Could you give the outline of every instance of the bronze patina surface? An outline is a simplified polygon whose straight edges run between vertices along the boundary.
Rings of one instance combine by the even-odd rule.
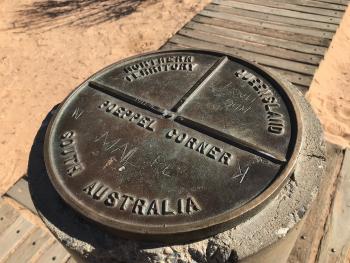
[[[45,162],[51,181],[62,198],[72,207],[84,216],[108,230],[127,237],[136,237],[148,240],[156,239],[171,240],[178,237],[188,240],[207,236],[228,228],[257,212],[259,207],[278,191],[292,172],[300,146],[301,127],[298,108],[278,80],[257,66],[228,55],[209,51],[193,50],[178,50],[152,53],[127,59],[112,65],[94,75],[76,89],[64,102],[50,125],[45,137]]]

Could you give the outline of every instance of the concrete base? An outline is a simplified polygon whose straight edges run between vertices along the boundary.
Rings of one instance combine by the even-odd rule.
[[[57,238],[61,242],[66,246],[77,259],[86,262],[125,262],[129,263],[182,262],[214,263],[221,262],[234,262],[246,258],[247,262],[271,262],[270,258],[278,258],[278,262],[288,257],[291,246],[278,246],[286,239],[285,245],[294,243],[297,231],[296,225],[301,221],[318,191],[319,179],[325,168],[325,153],[322,133],[320,125],[313,112],[301,93],[286,83],[302,111],[303,132],[302,147],[294,173],[286,184],[272,201],[267,204],[257,215],[227,231],[206,239],[185,244],[167,244],[123,239],[109,234],[83,218],[63,202],[51,184],[46,172],[43,156],[43,144],[44,136],[51,114],[45,120],[37,135],[31,151],[28,171],[28,175],[31,194],[38,213],[47,226]],[[295,228],[294,235],[291,230]]]

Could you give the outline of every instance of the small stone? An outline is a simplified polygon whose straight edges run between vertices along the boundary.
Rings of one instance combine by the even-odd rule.
[[[332,248],[331,251],[333,253],[337,252],[336,251],[336,249]]]
[[[163,253],[167,255],[169,255],[173,254],[173,250],[169,247],[165,247],[167,248],[164,248]]]
[[[284,237],[287,233],[289,230],[289,228],[281,228],[275,233],[280,237]]]
[[[307,236],[303,235],[302,234],[301,239],[305,240],[307,238],[305,237]]]

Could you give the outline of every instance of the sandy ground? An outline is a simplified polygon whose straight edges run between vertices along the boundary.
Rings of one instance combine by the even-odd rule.
[[[0,196],[26,172],[29,151],[35,135],[43,119],[53,106],[62,101],[70,91],[92,74],[103,67],[125,57],[147,51],[156,50],[200,10],[210,0],[167,0],[163,1],[119,0],[84,0],[38,1],[32,0],[1,0],[0,5],[0,101]]]
[[[324,59],[315,75],[309,91],[307,97],[322,123],[324,127],[326,138],[332,142],[346,147],[350,147],[350,7],[348,7],[341,24],[334,37],[330,47],[327,52]]]

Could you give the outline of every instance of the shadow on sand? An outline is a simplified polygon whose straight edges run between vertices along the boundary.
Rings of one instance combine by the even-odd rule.
[[[35,1],[29,5],[24,5],[21,10],[17,11],[17,18],[13,23],[13,29],[28,30],[42,29],[47,30],[63,26],[72,26],[89,27],[118,19],[134,12],[141,3],[146,2],[154,3],[158,0],[43,0],[41,1]]]

